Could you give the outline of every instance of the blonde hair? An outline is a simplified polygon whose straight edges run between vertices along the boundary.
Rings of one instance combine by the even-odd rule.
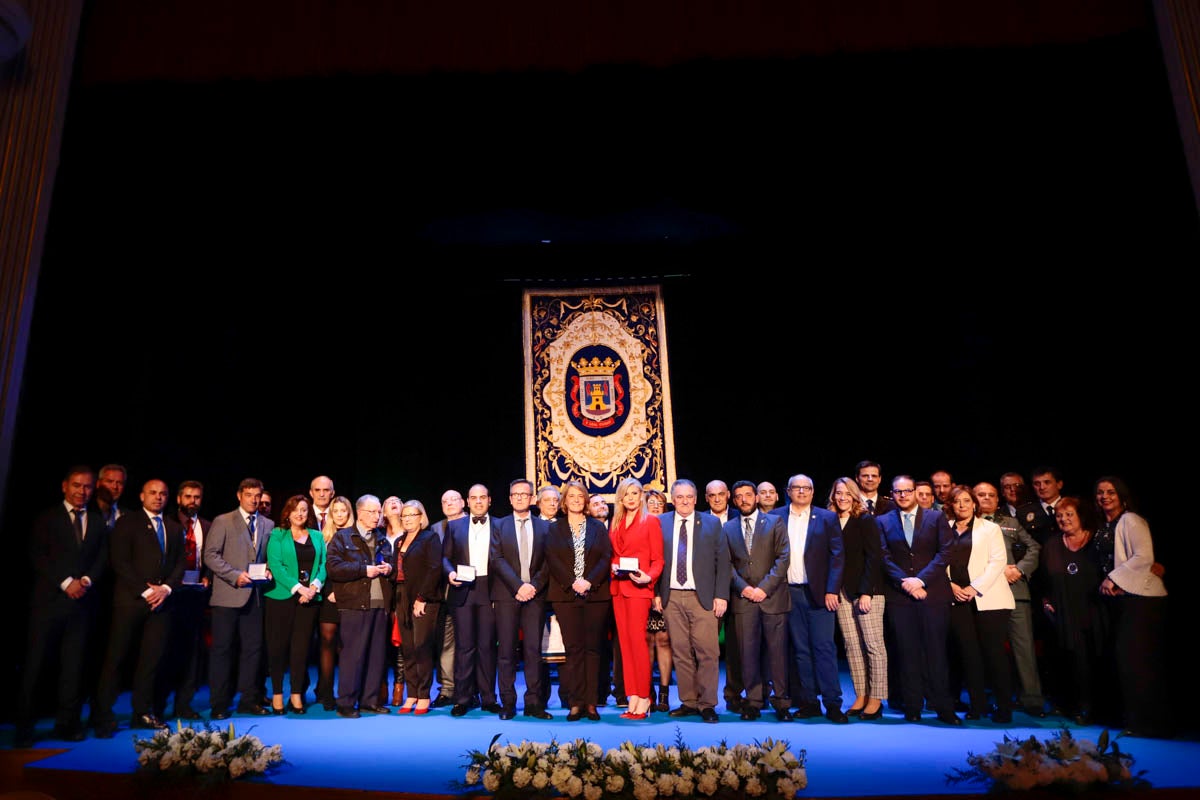
[[[355,506],[347,497],[338,495],[330,503],[330,508],[331,512],[334,505],[340,503],[346,506],[349,516],[345,527],[353,527],[355,523]],[[323,538],[327,545],[339,529],[334,521],[332,513],[327,513],[325,520],[325,525],[322,531]]]

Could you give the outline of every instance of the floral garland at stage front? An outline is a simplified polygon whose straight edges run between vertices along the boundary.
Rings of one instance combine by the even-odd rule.
[[[1110,742],[1108,731],[1102,733],[1097,744],[1085,739],[1075,740],[1070,731],[1065,728],[1043,741],[1033,736],[1023,740],[1006,735],[989,754],[968,753],[967,759],[970,769],[955,768],[946,777],[947,784],[970,783],[988,784],[992,790],[1025,790],[1037,788],[1057,790],[1073,794],[1100,789],[1125,789],[1150,787],[1150,783],[1143,776],[1145,772],[1132,773],[1133,756],[1121,750],[1114,739]]]
[[[134,739],[133,745],[137,753],[140,772],[148,779],[185,782],[219,783],[249,775],[262,774],[284,762],[281,745],[266,746],[259,738],[247,733],[237,737],[232,722],[225,730],[206,724],[204,728],[185,726],[177,720],[175,731],[167,728],[156,731],[151,737]]]
[[[606,752],[597,744],[582,739],[561,743],[554,739],[547,743],[523,740],[518,744],[499,744],[500,734],[495,735],[486,751],[468,750],[465,780],[451,784],[472,794],[488,793],[498,800],[563,797],[591,800],[649,800],[664,797],[723,799],[752,797],[775,800],[792,797],[807,786],[806,752],[791,753],[788,742],[769,739],[751,744],[719,745],[690,749],[684,744],[677,728],[675,745],[638,745],[628,741]]]

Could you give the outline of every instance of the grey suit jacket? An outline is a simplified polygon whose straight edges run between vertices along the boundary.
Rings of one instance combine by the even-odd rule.
[[[240,608],[246,604],[261,587],[251,584],[240,588],[236,586],[238,575],[246,570],[250,563],[266,563],[266,550],[270,532],[275,527],[271,520],[260,514],[256,518],[257,549],[253,546],[250,532],[244,522],[241,510],[239,508],[215,518],[204,542],[203,551],[204,564],[213,574],[213,587],[210,605],[216,607]]]
[[[732,586],[731,595],[731,610],[735,613],[749,613],[755,609],[768,614],[789,612],[791,608],[791,595],[787,588],[787,573],[790,562],[790,543],[784,521],[781,517],[759,511],[755,525],[751,553],[747,553],[742,517],[738,511],[734,513],[723,528],[730,549]],[[755,603],[742,597],[741,593],[748,586],[761,588],[768,596],[762,603]]]
[[[716,516],[703,512],[693,512],[694,530],[689,532],[693,575],[696,585],[697,598],[703,608],[712,610],[714,597],[728,601],[731,581],[730,554],[725,535]],[[659,583],[658,594],[662,599],[664,606],[669,603],[671,582],[675,569],[675,553],[672,546],[674,531],[677,527],[676,514],[673,510],[660,516],[664,542],[664,567]]]

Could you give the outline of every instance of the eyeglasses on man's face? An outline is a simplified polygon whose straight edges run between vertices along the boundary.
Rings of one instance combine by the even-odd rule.
[[[905,496],[913,494],[915,491],[914,487],[907,489],[893,489],[893,495],[898,496]]]

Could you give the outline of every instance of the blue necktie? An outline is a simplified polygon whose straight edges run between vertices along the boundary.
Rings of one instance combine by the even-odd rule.
[[[909,546],[911,547],[913,540],[913,515],[909,513],[904,513],[903,517],[904,535]]]
[[[676,559],[676,579],[681,585],[686,584],[688,575],[687,562],[687,550],[688,544],[687,523],[687,519],[681,519],[678,543],[678,549]]]
[[[154,520],[158,542],[160,546],[160,549],[165,556],[165,534],[162,519],[160,516],[155,516]]]
[[[248,526],[248,531],[251,537],[252,547],[255,552],[255,557],[257,554],[256,529],[256,514],[248,514],[247,522]]]

